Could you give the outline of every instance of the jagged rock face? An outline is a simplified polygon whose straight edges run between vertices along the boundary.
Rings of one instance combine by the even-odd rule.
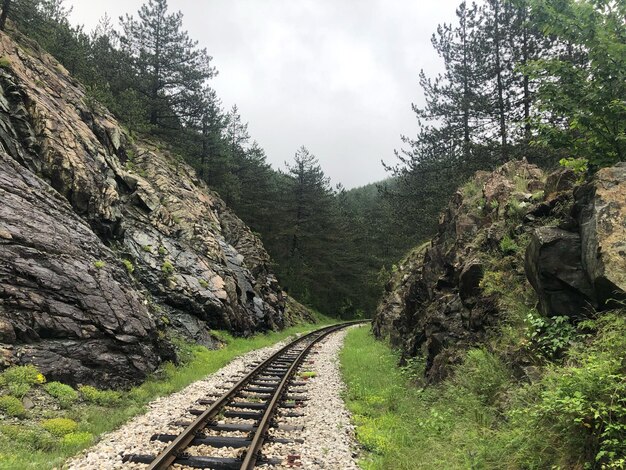
[[[592,311],[597,305],[594,292],[582,264],[581,255],[581,236],[577,233],[568,231],[555,227],[542,227],[535,229],[525,255],[525,267],[527,276],[531,284],[537,293],[539,301],[539,310],[546,316],[562,316],[581,317],[587,312]]]
[[[516,283],[522,285],[525,273],[535,293],[539,310],[546,316],[569,316],[575,320],[585,316],[593,309],[611,306],[609,299],[626,300],[626,163],[600,170],[588,184],[575,188],[576,178],[571,171],[559,170],[548,176],[543,193],[544,179],[539,169],[524,162],[509,162],[492,173],[478,172],[469,188],[480,188],[478,195],[459,190],[441,216],[438,233],[425,249],[415,251],[402,263],[390,282],[373,322],[373,330],[377,336],[390,338],[392,344],[402,350],[404,357],[416,355],[420,350],[427,358],[427,377],[432,380],[444,378],[466,349],[482,342],[489,328],[498,324],[504,312],[497,300],[502,293],[487,291],[482,282],[487,266],[506,250],[505,236],[513,232],[518,240],[529,240],[523,265],[513,256],[508,267]]]
[[[144,377],[158,365],[160,350],[157,340],[155,323],[139,295],[129,285],[129,280],[113,253],[102,244],[86,223],[76,215],[66,200],[44,182],[4,153],[0,152],[0,280],[0,340],[4,362],[35,363],[49,379],[78,383],[121,385]]]
[[[520,207],[531,206],[532,191],[540,187],[543,174],[537,167],[523,162],[512,162],[491,173],[477,172],[472,186],[478,188],[477,194],[467,194],[459,189],[440,218],[438,233],[430,243],[410,255],[393,277],[373,322],[374,333],[380,337],[389,337],[393,345],[401,349],[405,357],[415,355],[421,350],[426,357],[428,379],[439,380],[449,372],[449,365],[457,361],[460,351],[483,338],[486,328],[497,320],[497,309],[492,297],[481,295],[480,283],[483,276],[483,245],[497,245],[503,234],[498,222],[505,217],[510,206]],[[516,179],[524,179],[524,192],[516,188]]]
[[[204,345],[214,345],[209,328],[223,328],[242,334],[281,327],[299,318],[284,314],[287,298],[269,268],[269,257],[258,239],[195,174],[193,170],[159,145],[146,140],[133,142],[109,113],[90,102],[82,89],[52,57],[21,38],[16,42],[0,32],[0,54],[9,65],[0,69],[0,136],[3,185],[0,194],[0,322],[5,362],[36,362],[48,376],[72,382],[120,384],[139,380],[169,354],[169,348],[157,341],[157,325],[173,327]],[[99,269],[93,264],[98,260],[106,264]]]
[[[612,167],[599,170],[591,182],[580,188],[576,193],[576,205],[582,245],[582,263],[602,305],[609,303],[613,300],[624,300],[626,291],[626,163],[622,162]]]

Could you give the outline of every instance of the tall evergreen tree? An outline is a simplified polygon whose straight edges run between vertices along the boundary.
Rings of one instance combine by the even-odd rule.
[[[200,49],[197,42],[190,39],[187,32],[182,29],[182,12],[168,13],[167,0],[150,0],[139,9],[137,19],[131,16],[120,18],[122,29],[120,40],[122,47],[133,59],[135,69],[137,90],[146,97],[148,105],[148,121],[153,126],[169,128],[179,127],[179,119],[187,116],[192,103],[202,93],[205,82],[214,76],[217,71],[210,64],[211,58],[204,49]]]

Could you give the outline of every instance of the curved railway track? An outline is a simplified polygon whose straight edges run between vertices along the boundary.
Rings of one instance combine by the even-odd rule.
[[[287,416],[300,416],[286,410],[292,409],[302,404],[306,397],[290,393],[289,389],[304,385],[294,380],[296,373],[315,344],[331,333],[362,321],[354,321],[322,328],[296,339],[263,361],[215,400],[200,400],[200,404],[209,406],[204,410],[189,410],[198,417],[191,423],[183,423],[187,426],[179,435],[157,434],[152,439],[170,443],[159,455],[126,455],[123,461],[149,464],[148,470],[164,470],[175,464],[191,468],[201,468],[219,470],[243,469],[248,470],[259,464],[278,464],[282,462],[264,459],[261,453],[262,444],[267,441],[282,443],[293,442],[287,439],[278,439],[268,436],[269,428],[278,426],[275,419],[279,409]],[[199,455],[192,449],[197,446],[208,446],[213,448],[228,447],[241,449],[237,457],[230,457]],[[234,434],[240,434],[235,437],[223,434]],[[226,419],[233,420],[227,424]],[[247,433],[242,438],[241,433]]]

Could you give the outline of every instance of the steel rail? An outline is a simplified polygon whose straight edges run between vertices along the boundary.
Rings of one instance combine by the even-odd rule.
[[[236,394],[246,387],[248,383],[267,368],[271,363],[297,345],[313,337],[318,336],[305,349],[308,353],[313,345],[327,335],[344,327],[363,322],[364,321],[351,321],[322,328],[309,333],[296,339],[273,354],[238,381],[231,389],[226,392],[181,432],[149,465],[148,470],[164,470],[174,463],[180,453],[190,445],[199,431],[206,427],[211,420],[225,407]],[[278,387],[258,427],[252,442],[247,451],[244,461],[248,466],[241,465],[241,469],[248,469],[253,467],[256,461],[258,452],[263,443],[264,437],[260,437],[266,432],[278,403],[291,377],[304,358],[305,353],[301,353],[291,366],[288,372],[280,383],[283,387]]]
[[[346,326],[342,325],[327,330],[323,332],[302,350],[289,369],[278,386],[259,424],[253,439],[247,450],[241,466],[241,470],[248,470],[254,468],[258,457],[258,454],[262,446],[272,418],[273,418],[279,401],[288,387],[289,383],[296,371],[304,360],[306,356],[315,345],[325,337],[333,332]]]

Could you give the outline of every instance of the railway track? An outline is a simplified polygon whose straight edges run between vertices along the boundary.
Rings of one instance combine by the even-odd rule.
[[[259,364],[220,396],[209,397],[196,403],[208,407],[204,409],[190,409],[189,413],[198,417],[190,423],[182,422],[176,423],[186,428],[179,434],[155,434],[151,440],[169,443],[159,455],[148,455],[132,454],[124,456],[124,461],[148,464],[148,470],[162,470],[174,465],[186,467],[220,470],[251,469],[258,465],[284,463],[279,459],[265,459],[260,451],[264,443],[289,443],[295,440],[269,436],[270,428],[278,428],[284,431],[297,431],[287,426],[279,426],[276,419],[279,413],[282,417],[300,416],[297,410],[307,401],[300,391],[305,382],[297,380],[297,372],[315,345],[332,332],[360,322],[356,321],[323,328],[296,339]],[[239,449],[235,457],[225,457],[217,454],[207,455],[207,449],[226,448]]]

